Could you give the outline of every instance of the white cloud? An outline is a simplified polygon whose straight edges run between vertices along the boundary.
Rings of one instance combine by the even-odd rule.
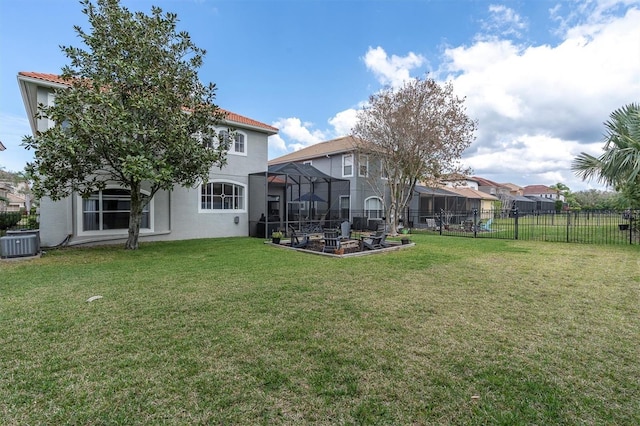
[[[489,5],[490,19],[482,22],[482,28],[487,33],[479,35],[481,39],[488,35],[490,38],[497,35],[500,36],[522,37],[522,32],[528,28],[528,22],[524,19],[514,10],[503,5]]]
[[[522,31],[528,30],[528,20],[507,7],[496,5],[489,6],[490,21],[483,23],[483,30],[492,34],[475,37],[471,45],[447,48],[436,76],[443,80],[451,80],[457,93],[466,97],[466,105],[469,115],[479,121],[476,141],[464,155],[464,163],[474,169],[474,174],[499,182],[512,182],[520,185],[565,183],[574,190],[601,187],[595,182],[582,182],[571,170],[571,162],[582,151],[598,156],[602,152],[604,127],[602,123],[608,119],[610,112],[625,104],[640,100],[640,9],[628,5],[639,5],[638,0],[602,0],[572,3],[560,3],[548,12],[560,24],[562,38],[555,44],[520,44],[514,41]],[[382,47],[368,48],[364,58],[365,64],[382,85],[397,87],[419,73],[416,69],[427,63],[425,57],[412,52],[402,57],[388,54]],[[357,109],[348,109],[335,114],[328,122],[333,129],[320,131],[296,118],[285,119],[273,124],[279,127],[284,138],[291,139],[287,149],[298,149],[323,140],[349,133],[356,121]]]
[[[351,130],[355,125],[357,121],[357,110],[352,108],[345,110],[338,113],[335,116],[328,120],[328,122],[334,129],[334,133],[336,137],[344,136],[351,134]]]
[[[591,24],[581,26],[579,31],[566,30],[566,37],[558,45],[520,46],[509,40],[490,40],[478,41],[473,45],[450,48],[445,51],[445,61],[440,73],[452,81],[456,92],[465,96],[469,115],[479,120],[478,138],[467,154],[466,161],[476,169],[476,174],[526,171],[539,178],[560,175],[574,188],[588,185],[576,179],[570,171],[571,160],[581,151],[591,147],[595,142],[601,149],[602,143],[603,123],[614,109],[640,98],[640,31],[640,10],[630,8],[626,14],[615,19],[598,9],[598,16],[587,19]],[[528,183],[550,184],[555,182],[545,181],[529,181]]]
[[[309,145],[322,141],[324,137],[323,131],[317,130],[309,130],[314,124],[306,122],[304,124],[298,117],[291,117],[289,118],[282,118],[273,123],[273,126],[279,128],[281,133],[283,133],[288,137],[304,144]]]
[[[298,117],[291,117],[289,118],[282,118],[272,123],[273,126],[279,128],[280,134],[284,134],[287,138],[294,142],[287,145],[279,134],[276,139],[272,139],[276,145],[275,149],[285,145],[289,148],[296,150],[325,140],[325,133],[320,130],[312,130],[313,123],[303,122]]]
[[[271,150],[272,148],[274,152],[286,153],[287,149],[286,144],[285,142],[279,134],[275,134],[277,135],[272,135],[268,137],[268,145],[270,149]]]
[[[426,61],[423,56],[410,52],[404,57],[393,55],[389,58],[383,48],[379,46],[375,48],[369,48],[364,57],[364,61],[367,68],[372,71],[382,85],[390,85],[393,87],[399,87],[405,82],[411,79],[410,71],[423,65]]]

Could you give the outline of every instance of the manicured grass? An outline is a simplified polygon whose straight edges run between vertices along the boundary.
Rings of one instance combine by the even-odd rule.
[[[603,246],[412,235],[415,248],[375,256],[335,259],[271,247],[256,239],[243,238],[143,244],[138,252],[126,252],[119,247],[54,250],[37,260],[0,263],[0,424],[540,424],[640,424],[640,249],[636,246]],[[96,294],[104,297],[89,304],[85,301]]]

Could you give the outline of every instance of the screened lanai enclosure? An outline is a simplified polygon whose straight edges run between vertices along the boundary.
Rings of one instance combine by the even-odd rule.
[[[341,222],[349,219],[349,208],[341,209],[340,200],[351,193],[349,181],[332,177],[307,164],[287,163],[270,166],[267,172],[256,173],[249,175],[249,236],[269,238],[272,232],[279,230],[287,233],[290,228],[307,233],[321,232],[326,228],[338,228]]]

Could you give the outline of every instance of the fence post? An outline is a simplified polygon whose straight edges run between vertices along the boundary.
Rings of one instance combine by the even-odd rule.
[[[516,207],[514,207],[512,213],[514,217],[514,239],[517,240],[518,240],[518,208]]]
[[[569,242],[569,237],[571,221],[571,211],[567,211],[566,214],[566,242]]]
[[[477,217],[478,219],[478,209],[473,209],[473,232],[474,238],[477,237],[477,232],[478,222]]]
[[[441,209],[439,215],[439,235],[442,235],[443,225],[444,227],[443,223],[444,211],[445,210]]]

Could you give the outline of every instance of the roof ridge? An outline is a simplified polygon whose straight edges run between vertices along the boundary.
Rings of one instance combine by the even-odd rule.
[[[276,127],[228,110],[220,107],[218,108],[225,113],[225,119],[233,122],[263,129],[275,133],[279,131]],[[20,71],[17,75],[63,85],[68,85],[69,81],[62,78],[56,74],[24,71]]]

